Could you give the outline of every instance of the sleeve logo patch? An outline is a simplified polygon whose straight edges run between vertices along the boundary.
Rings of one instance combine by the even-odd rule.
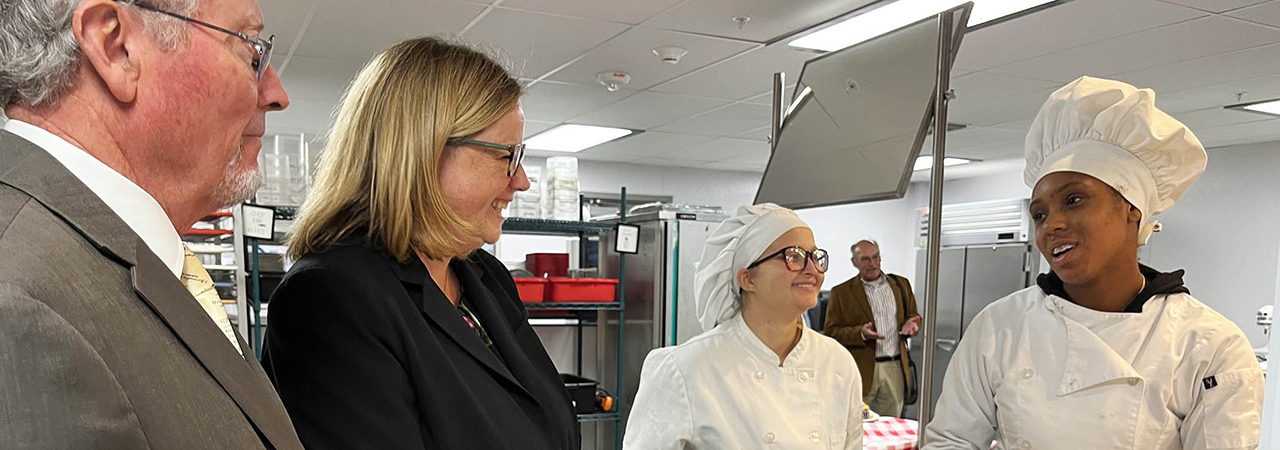
[[[1211,376],[1203,379],[1202,382],[1205,390],[1212,389],[1218,385],[1217,379],[1216,381],[1216,376]]]

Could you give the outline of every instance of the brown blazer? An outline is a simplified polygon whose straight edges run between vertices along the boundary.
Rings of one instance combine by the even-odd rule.
[[[875,347],[874,340],[864,340],[861,335],[863,326],[874,320],[862,279],[856,276],[851,279],[834,287],[831,291],[823,333],[839,342],[847,348],[854,358],[863,380],[863,396],[868,395],[873,384],[875,365]],[[884,275],[890,277],[889,284],[894,293],[897,307],[897,321],[900,329],[908,318],[918,315],[915,299],[908,280],[904,277],[888,273]],[[905,339],[900,339],[899,344],[904,374],[909,374],[908,359],[908,347]],[[908,376],[904,385],[908,393],[911,388],[912,377]],[[906,300],[906,311],[902,310],[904,296]]]

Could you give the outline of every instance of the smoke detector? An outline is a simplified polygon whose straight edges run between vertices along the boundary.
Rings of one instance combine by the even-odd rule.
[[[670,64],[677,64],[683,56],[687,54],[688,50],[680,47],[672,46],[663,46],[653,49],[653,53],[659,57],[662,62]]]
[[[617,91],[630,82],[631,78],[629,74],[619,71],[611,71],[609,72],[602,72],[597,74],[597,78],[598,82],[605,86],[608,91],[613,92]]]

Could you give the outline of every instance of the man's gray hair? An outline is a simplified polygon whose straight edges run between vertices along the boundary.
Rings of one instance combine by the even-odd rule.
[[[81,58],[81,52],[72,30],[74,12],[82,0],[0,0],[0,104],[5,108],[19,103],[32,107],[57,104],[60,96],[73,86]],[[149,34],[168,50],[178,48],[185,36],[186,24],[174,18],[134,8],[140,13]],[[195,11],[200,0],[152,0],[151,4],[159,8],[188,16]],[[134,0],[127,0],[122,3],[130,3]]]
[[[852,256],[856,259],[858,256],[857,249],[860,244],[867,243],[874,245],[879,250],[879,245],[877,241],[870,239],[864,239],[854,243],[850,248]]]

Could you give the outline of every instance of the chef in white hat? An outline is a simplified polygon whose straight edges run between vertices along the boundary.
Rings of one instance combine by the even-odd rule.
[[[678,346],[652,350],[644,362],[639,388],[623,438],[625,449],[717,449],[804,448],[862,449],[861,378],[851,355],[836,341],[804,326],[801,315],[816,304],[829,259],[826,252],[816,247],[812,230],[791,211],[770,203],[741,208],[736,215],[723,223],[711,234],[695,276],[696,306],[703,333]]]
[[[1114,81],[1083,77],[1053,93],[1038,114],[1027,137],[1025,180],[1033,189],[1030,212],[1036,228],[1036,244],[1053,269],[1033,286],[992,303],[972,321],[949,364],[936,414],[925,433],[925,449],[988,449],[994,439],[1005,449],[1056,448],[1089,449],[1252,449],[1258,447],[1264,384],[1260,367],[1243,332],[1234,324],[1193,297],[1182,283],[1182,270],[1166,273],[1138,264],[1137,247],[1146,243],[1156,225],[1152,217],[1172,206],[1204,170],[1208,156],[1190,129],[1155,107],[1154,92]]]

